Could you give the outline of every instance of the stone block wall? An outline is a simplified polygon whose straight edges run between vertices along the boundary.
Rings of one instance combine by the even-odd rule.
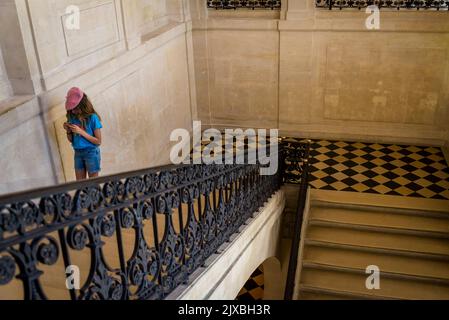
[[[280,19],[268,17],[266,13],[259,11],[245,17],[241,12],[205,10],[193,18],[193,28],[198,95],[198,109],[200,117],[207,126],[222,127],[261,127],[279,128],[282,134],[311,138],[345,139],[443,145],[449,131],[449,31],[447,12],[403,10],[381,10],[380,30],[368,30],[364,24],[368,16],[363,10],[327,10],[315,8],[313,0],[284,0]]]
[[[135,170],[169,163],[170,134],[173,129],[180,128],[191,130],[192,120],[196,115],[194,72],[188,61],[193,58],[191,32],[188,15],[184,15],[186,1],[178,0],[163,1],[157,0],[103,0],[51,1],[7,0],[8,20],[17,22],[11,32],[18,32],[19,37],[8,36],[1,19],[0,43],[7,43],[4,53],[5,70],[25,70],[21,78],[31,83],[29,92],[16,92],[9,103],[0,105],[0,123],[5,124],[0,131],[0,148],[4,150],[0,165],[1,184],[0,194],[24,190],[74,180],[73,151],[65,136],[62,125],[66,118],[64,104],[66,93],[73,85],[82,88],[90,97],[103,120],[102,171],[103,175]],[[69,28],[66,21],[74,11],[66,10],[71,4],[79,7],[80,29]],[[20,60],[9,59],[17,52]],[[160,21],[147,28],[152,22]]]

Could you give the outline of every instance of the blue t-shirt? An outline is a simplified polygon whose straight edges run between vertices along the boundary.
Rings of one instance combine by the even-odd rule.
[[[103,127],[99,118],[95,113],[85,120],[87,127],[83,128],[89,135],[94,136],[94,131]],[[99,147],[92,143],[83,137],[77,134],[74,134],[73,137],[72,145],[75,150],[78,150]],[[82,127],[81,121],[75,118],[69,121],[70,124],[78,125],[78,126]]]

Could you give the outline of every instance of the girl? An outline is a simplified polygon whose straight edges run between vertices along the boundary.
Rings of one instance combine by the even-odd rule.
[[[85,180],[88,174],[90,178],[98,177],[101,170],[101,158],[99,145],[101,145],[101,132],[102,126],[100,117],[95,110],[87,95],[82,92],[80,88],[73,88],[68,91],[66,102],[67,122],[63,125],[67,133],[67,139],[71,142],[75,152],[75,171],[77,180]]]

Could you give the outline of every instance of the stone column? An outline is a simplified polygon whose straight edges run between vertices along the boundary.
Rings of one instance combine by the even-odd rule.
[[[6,0],[0,2],[0,19],[1,23],[0,34],[0,43],[2,48],[3,60],[6,72],[14,95],[27,95],[40,93],[42,89],[41,79],[37,63],[37,59],[34,48],[28,14],[24,0]]]
[[[141,26],[143,22],[142,9],[142,0],[122,0],[122,5],[125,34],[126,42],[128,50],[138,47],[141,43]]]
[[[313,0],[288,0],[287,2],[286,15],[286,19],[289,20],[296,20],[309,19],[313,17],[315,5],[315,1]]]
[[[207,17],[207,1],[205,0],[189,0],[189,8],[191,19],[192,20],[199,20],[206,19]]]
[[[11,88],[4,64],[3,59],[1,48],[0,49],[0,102],[10,97],[12,93]]]

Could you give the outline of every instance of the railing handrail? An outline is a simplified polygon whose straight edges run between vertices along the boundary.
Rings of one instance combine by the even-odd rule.
[[[397,1],[387,1],[363,0],[359,1],[321,0],[315,0],[315,6],[319,8],[331,10],[335,9],[336,10],[350,9],[359,10],[364,9],[372,5],[376,5],[380,9],[402,10],[406,10],[429,11],[449,11],[449,1],[445,0],[445,1],[430,0],[422,1],[411,0]]]
[[[64,182],[56,185],[44,187],[27,189],[16,192],[4,194],[0,195],[0,206],[13,202],[18,202],[24,199],[32,199],[38,197],[44,196],[71,190],[91,187],[111,181],[115,181],[135,177],[157,173],[163,171],[185,168],[196,164],[167,164],[158,166],[128,171],[102,176],[81,181]],[[243,154],[246,160],[254,152],[259,152],[259,149],[263,150],[265,146],[261,146],[258,148],[252,148],[250,152],[246,145]],[[223,152],[223,165],[225,165],[225,155]],[[235,157],[242,152],[238,150],[238,153],[233,155]],[[256,159],[251,158],[250,160],[258,161]]]
[[[296,277],[296,273],[298,264],[298,260],[301,238],[301,232],[306,204],[309,181],[309,161],[311,141],[308,141],[304,151],[304,157],[302,160],[302,165],[301,180],[298,195],[297,208],[295,216],[295,220],[289,263],[284,296],[284,300],[292,300],[294,292]]]
[[[81,181],[66,182],[53,186],[30,189],[8,194],[0,195],[0,206],[6,204],[13,202],[17,202],[24,198],[32,199],[36,197],[39,197],[56,193],[65,192],[63,191],[78,189],[95,186],[101,184],[111,181],[121,180],[134,177],[157,173],[163,171],[167,171],[167,170],[187,167],[190,165],[180,164],[178,165],[172,164],[157,166],[144,169],[141,169],[118,173],[116,174],[106,175]]]

